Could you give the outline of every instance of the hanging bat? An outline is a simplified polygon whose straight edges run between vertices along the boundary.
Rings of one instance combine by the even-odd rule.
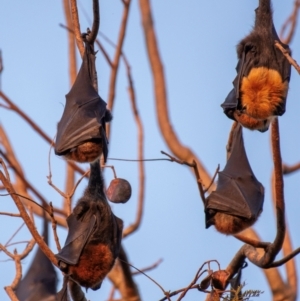
[[[222,105],[225,114],[230,118],[239,122],[244,126],[252,130],[256,129],[262,132],[268,130],[271,119],[275,116],[279,116],[284,115],[291,71],[291,65],[281,51],[275,47],[275,39],[290,53],[289,46],[280,41],[273,24],[271,4],[271,0],[259,0],[259,6],[256,10],[256,16],[254,28],[250,34],[240,41],[237,47],[238,63],[236,69],[237,75],[233,82],[234,87],[230,92]]]
[[[38,248],[33,260],[26,274],[19,283],[17,287],[15,292],[19,300],[20,301],[56,301],[56,297],[57,275],[55,271],[54,267],[50,261],[42,251]],[[46,243],[48,244],[48,221],[44,217],[44,227],[43,236]]]
[[[55,148],[56,155],[63,156],[67,159],[73,160],[79,162],[93,162],[103,153],[105,162],[106,162],[108,151],[107,143],[108,145],[105,128],[105,123],[111,121],[112,117],[110,112],[106,107],[106,103],[98,94],[93,85],[96,80],[95,57],[95,53],[92,46],[84,38],[85,44],[85,50],[81,67],[74,84],[69,92],[66,96],[66,103],[62,117],[58,124]]]
[[[264,188],[260,182],[255,177],[248,161],[244,146],[242,134],[242,128],[239,123],[233,133],[232,151],[230,156],[223,171],[219,172],[218,179],[217,188],[206,198],[205,203],[206,229],[212,225],[220,232],[226,234],[235,234],[254,224],[262,211],[264,199]]]
[[[59,266],[62,271],[74,281],[84,287],[95,290],[99,289],[104,278],[114,265],[115,260],[119,253],[121,241],[123,225],[123,221],[114,215],[107,201],[104,191],[104,186],[99,161],[91,163],[91,171],[88,186],[83,195],[79,200],[73,211],[67,219],[69,231],[64,247],[56,256],[59,262]]]

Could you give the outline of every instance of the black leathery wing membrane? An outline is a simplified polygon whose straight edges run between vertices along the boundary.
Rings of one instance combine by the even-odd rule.
[[[68,235],[64,246],[59,253],[55,255],[58,260],[59,267],[66,275],[79,284],[84,287],[96,290],[100,288],[103,280],[114,264],[120,249],[123,225],[123,221],[114,215],[109,205],[104,192],[104,187],[99,160],[95,162],[91,163],[91,172],[88,186],[83,195],[78,201],[71,214],[67,219],[68,227]]]
[[[233,136],[232,151],[223,171],[219,172],[218,179],[217,188],[207,197],[205,205],[206,224],[206,228],[214,224],[216,229],[221,232],[227,234],[232,234],[240,232],[254,223],[257,219],[263,208],[264,196],[264,189],[262,185],[256,178],[251,168],[245,151],[242,133],[242,128],[239,123],[234,131]]]
[[[39,247],[27,272],[18,285],[16,289],[16,294],[19,300],[20,301],[56,301],[56,289],[58,278],[54,266],[44,253],[43,253]],[[46,243],[48,244],[48,222],[45,217],[44,222],[44,227],[43,236]]]
[[[107,140],[105,130],[105,122],[111,120],[106,120],[107,114],[106,103],[98,94],[93,85],[93,81],[95,77],[95,55],[91,45],[85,40],[85,50],[81,67],[74,83],[70,91],[66,96],[66,104],[61,119],[58,124],[55,148],[55,153],[62,156],[70,154],[75,149],[86,142],[95,141],[98,143],[102,143],[102,147],[105,161],[106,161],[108,151],[107,148]],[[90,162],[88,159],[81,162]]]

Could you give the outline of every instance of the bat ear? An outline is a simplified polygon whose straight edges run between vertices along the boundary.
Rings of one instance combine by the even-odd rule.
[[[104,116],[104,121],[106,122],[110,122],[113,118],[113,117],[110,110],[107,109]]]
[[[92,287],[91,289],[95,291],[101,288],[102,284],[102,280],[100,283]]]
[[[206,211],[205,218],[206,228],[207,230],[210,226],[214,225],[214,217],[216,213],[216,211],[211,209],[210,209]]]

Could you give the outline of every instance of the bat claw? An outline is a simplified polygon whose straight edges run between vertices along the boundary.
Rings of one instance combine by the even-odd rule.
[[[61,261],[59,261],[59,267],[62,272],[67,273],[68,271],[68,266],[65,262]]]

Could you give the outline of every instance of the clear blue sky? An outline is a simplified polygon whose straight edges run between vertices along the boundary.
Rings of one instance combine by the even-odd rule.
[[[152,2],[155,25],[161,56],[164,63],[171,120],[174,128],[183,143],[192,148],[212,175],[218,163],[224,168],[226,155],[225,149],[231,122],[223,113],[220,105],[232,87],[231,83],[235,76],[236,57],[235,46],[252,28],[257,1],[243,0],[212,0],[208,1],[190,0],[156,0]],[[203,208],[193,176],[188,168],[169,162],[146,163],[146,188],[145,209],[142,224],[137,233],[125,239],[124,244],[131,263],[140,269],[151,264],[162,258],[163,262],[149,274],[167,290],[175,290],[188,285],[203,262],[216,258],[224,269],[242,244],[234,239],[217,233],[213,227],[205,231]],[[1,44],[5,69],[1,76],[1,86],[4,92],[52,137],[56,134],[56,125],[61,116],[66,94],[69,90],[67,34],[58,24],[65,23],[62,1],[5,1],[1,8],[0,28]],[[132,68],[138,106],[145,127],[145,158],[161,157],[160,150],[168,151],[157,126],[151,75],[142,32],[138,1],[132,1],[124,49]],[[10,136],[11,142],[28,178],[48,200],[59,206],[63,200],[47,183],[49,146],[16,114],[0,107],[0,122]],[[266,189],[264,210],[255,228],[264,240],[272,242],[276,230],[270,196],[270,180],[272,165],[270,157],[269,134],[244,130],[245,144],[250,163],[256,176]],[[127,92],[127,81],[125,67],[121,65],[117,83],[116,100],[109,157],[126,158],[137,158],[137,134]],[[298,75],[293,69],[286,114],[280,118],[283,161],[289,164],[298,163],[300,142],[298,135],[300,122],[297,114],[300,110],[299,96],[300,92]],[[112,162],[119,177],[126,178],[132,185],[133,192],[131,200],[126,205],[113,205],[114,213],[124,220],[126,227],[135,220],[138,186],[138,167],[136,163]],[[299,173],[285,178],[286,208],[294,248],[300,246],[299,225]],[[121,1],[101,1],[101,31],[114,41],[117,40],[122,11]],[[270,293],[263,273],[251,263],[242,276],[247,288],[266,291],[260,300],[270,300]],[[273,0],[274,22],[278,31],[293,8],[293,0]],[[144,276],[135,276],[143,300],[157,300],[162,297],[161,291]],[[110,70],[100,52],[97,59],[100,96],[107,100]],[[4,244],[22,222],[18,219],[0,216],[0,243]],[[64,187],[65,164],[62,159],[51,155],[53,182],[60,188]],[[0,287],[10,284],[14,276],[14,263],[2,261],[8,258],[0,253]],[[107,300],[111,284],[106,280],[101,290],[86,294],[92,301]],[[17,212],[11,199],[0,198],[0,211]],[[300,60],[299,28],[291,47],[296,59]],[[187,294],[185,300],[201,300],[206,297],[195,291]],[[80,11],[80,19],[82,31],[91,25]],[[25,229],[16,237],[15,241],[31,238]],[[91,16],[91,1],[80,1]],[[87,182],[82,181],[75,198],[80,196]],[[0,300],[9,300],[4,291],[0,288]],[[62,244],[66,235],[66,230],[59,230]],[[30,255],[23,263],[25,271],[31,260]],[[113,54],[113,49],[103,41],[108,53]],[[111,172],[105,172],[107,183],[112,177]],[[56,252],[53,241],[50,248]],[[23,245],[17,245],[20,252]],[[38,228],[41,222],[37,219]]]

